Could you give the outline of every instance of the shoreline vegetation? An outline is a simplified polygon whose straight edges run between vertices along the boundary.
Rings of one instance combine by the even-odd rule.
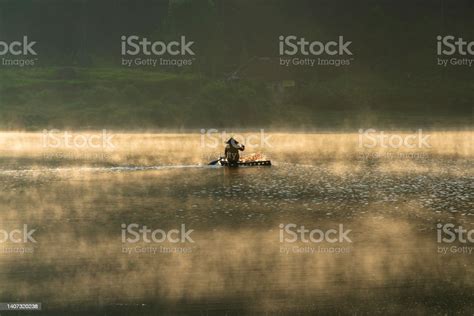
[[[25,69],[3,69],[0,78],[0,130],[12,130],[39,131],[46,129],[96,130],[103,128],[128,131],[194,131],[198,128],[230,128],[243,130],[264,128],[279,131],[293,130],[297,132],[327,131],[382,127],[386,130],[419,128],[432,129],[472,129],[472,109],[465,104],[474,90],[469,88],[470,83],[462,80],[453,80],[443,90],[428,86],[425,82],[405,84],[400,87],[389,81],[379,82],[376,77],[361,77],[359,73],[340,73],[327,80],[311,79],[299,82],[293,87],[280,89],[272,82],[261,80],[223,80],[191,73],[154,72],[137,69],[61,67],[37,67]]]

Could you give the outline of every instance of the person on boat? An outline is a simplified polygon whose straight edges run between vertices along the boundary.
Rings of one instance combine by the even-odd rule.
[[[236,165],[240,158],[239,151],[244,151],[246,147],[242,144],[238,144],[240,143],[232,137],[225,143],[227,144],[225,148],[225,157],[230,165]]]

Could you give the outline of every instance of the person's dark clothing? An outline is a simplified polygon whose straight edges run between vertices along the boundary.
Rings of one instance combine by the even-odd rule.
[[[244,146],[237,143],[233,143],[231,142],[226,145],[225,150],[225,156],[227,160],[230,164],[234,164],[238,162],[240,158],[239,151],[243,151],[245,148]]]

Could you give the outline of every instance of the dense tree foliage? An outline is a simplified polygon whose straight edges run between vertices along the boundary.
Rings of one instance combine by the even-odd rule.
[[[359,125],[374,117],[377,122],[405,123],[415,122],[468,123],[472,112],[473,95],[472,66],[441,67],[436,64],[436,35],[454,35],[473,41],[474,1],[425,0],[415,1],[370,0],[364,1],[322,0],[131,0],[0,0],[0,41],[14,41],[25,36],[37,42],[38,60],[34,67],[0,66],[0,128],[89,127],[110,126],[128,128],[158,127],[177,128],[185,127],[254,126],[305,127]],[[331,41],[341,35],[352,42],[353,59],[350,66],[295,67],[288,69],[279,65],[279,35],[294,35],[312,40]],[[183,36],[194,42],[195,57],[190,67],[142,67],[128,68],[121,65],[121,37],[125,36],[135,35],[155,41],[173,41]]]

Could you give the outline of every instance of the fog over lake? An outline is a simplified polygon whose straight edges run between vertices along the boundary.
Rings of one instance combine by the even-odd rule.
[[[438,243],[439,224],[451,224],[469,229],[474,228],[472,142],[471,131],[429,132],[429,147],[367,148],[358,133],[328,133],[322,134],[280,133],[270,134],[267,143],[249,146],[243,154],[261,153],[273,161],[271,167],[225,168],[206,164],[222,154],[223,144],[197,134],[136,134],[112,133],[111,147],[77,149],[54,143],[42,133],[0,133],[0,230],[33,230],[34,243],[0,243],[0,301],[43,302],[43,310],[60,315],[67,311],[120,315],[137,312],[150,315],[165,313],[176,315],[231,315],[277,313],[309,314],[320,313],[399,314],[408,308],[417,314],[440,314],[455,310],[465,315],[473,310],[474,276],[471,243]],[[144,225],[150,230],[144,239],[139,231]],[[321,233],[329,231],[331,236],[320,242]],[[393,135],[410,136],[417,132],[398,132]],[[76,133],[76,135],[98,135],[102,132]],[[241,134],[244,141],[252,134]]]

